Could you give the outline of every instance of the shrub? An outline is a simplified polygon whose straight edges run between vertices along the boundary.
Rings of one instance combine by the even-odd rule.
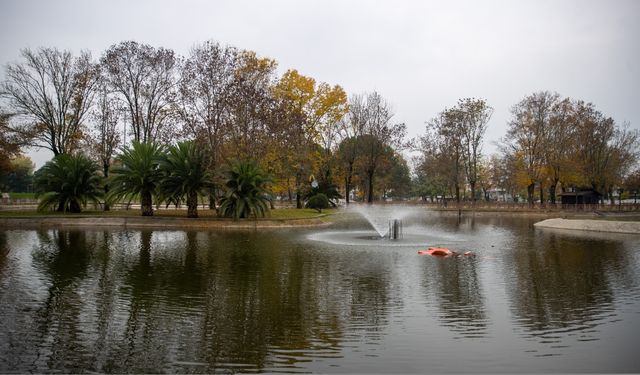
[[[41,211],[55,207],[57,211],[78,213],[89,202],[99,203],[104,194],[101,185],[101,178],[98,173],[98,167],[93,161],[82,155],[76,155],[60,154],[40,168],[34,175],[34,184],[36,195],[40,200],[37,210]]]
[[[243,218],[247,218],[252,215],[255,217],[264,217],[269,211],[269,193],[266,188],[267,183],[270,182],[270,177],[261,170],[253,161],[236,163],[226,174],[226,193],[221,199],[221,203],[219,209],[220,214],[225,217],[231,217],[235,219]]]
[[[308,199],[306,206],[309,208],[314,209],[321,213],[323,208],[324,209],[329,208],[330,204],[329,200],[326,195],[322,193],[317,193],[319,194],[314,195]]]
[[[320,180],[317,187],[309,189],[304,195],[303,198],[307,201],[312,197],[318,194],[322,194],[328,199],[328,204],[332,207],[337,207],[337,203],[342,196],[339,193],[336,185],[332,183],[325,180]]]

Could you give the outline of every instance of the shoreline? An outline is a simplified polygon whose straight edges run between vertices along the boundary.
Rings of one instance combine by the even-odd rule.
[[[68,214],[60,216],[44,215],[35,212],[24,215],[17,214],[4,216],[0,215],[0,228],[12,229],[25,227],[29,228],[56,227],[85,228],[90,227],[148,229],[181,229],[220,230],[273,229],[327,227],[333,224],[347,212],[341,210],[337,212],[320,214],[308,217],[263,218],[234,220],[208,216],[197,218],[188,218],[184,216],[170,216],[156,215],[149,217],[124,215],[76,214]],[[538,228],[546,228],[616,233],[640,234],[640,217],[638,213],[567,212],[527,210],[518,211],[482,210],[478,211],[461,210],[461,217],[477,216],[482,217],[501,216],[524,217],[541,220],[533,225]],[[436,215],[451,216],[458,215],[458,210],[444,209],[446,210],[430,209]]]
[[[634,221],[593,220],[574,219],[552,218],[535,223],[533,227],[540,228],[559,229],[575,231],[580,231],[601,232],[612,233],[633,234],[640,235],[640,222]]]
[[[110,217],[98,216],[79,216],[57,217],[41,216],[19,217],[0,217],[0,227],[10,229],[29,227],[99,227],[143,229],[147,228],[156,229],[182,229],[186,228],[205,229],[266,229],[320,227],[331,225],[330,221],[323,220],[326,214],[311,218],[271,219],[245,220],[233,221],[229,219],[194,218],[178,217],[164,217],[160,216],[142,217],[114,216]]]

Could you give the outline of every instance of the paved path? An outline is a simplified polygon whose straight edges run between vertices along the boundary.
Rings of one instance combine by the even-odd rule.
[[[626,233],[635,234],[640,234],[640,222],[634,221],[620,221],[598,220],[585,220],[569,219],[555,218],[553,219],[548,219],[534,224],[534,226],[541,228],[549,228],[575,230],[602,232]]]

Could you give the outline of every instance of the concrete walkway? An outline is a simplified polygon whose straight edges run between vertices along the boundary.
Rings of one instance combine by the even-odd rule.
[[[620,221],[598,220],[585,220],[569,219],[556,218],[552,219],[548,219],[534,224],[535,227],[542,228],[564,229],[571,230],[577,230],[599,232],[624,233],[633,234],[640,234],[640,222],[634,221]]]

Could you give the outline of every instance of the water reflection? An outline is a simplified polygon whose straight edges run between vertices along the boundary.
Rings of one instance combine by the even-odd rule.
[[[452,217],[436,223],[448,235],[455,232],[457,249],[477,249],[478,257],[440,259],[417,256],[414,249],[379,245],[347,247],[308,241],[292,232],[74,231],[68,230],[0,231],[0,372],[168,372],[195,373],[268,371],[305,372],[398,371],[428,369],[468,372],[477,367],[473,358],[486,358],[489,367],[527,356],[540,342],[559,347],[581,340],[609,340],[606,344],[625,348],[631,333],[604,331],[623,318],[628,326],[638,322],[638,241],[598,238],[582,239],[559,234],[531,231],[530,222],[510,222],[501,218],[462,220]],[[622,354],[620,370],[640,370],[632,355]],[[583,369],[606,370],[596,356],[590,356]],[[587,342],[595,345],[584,353],[598,353],[599,341]],[[572,369],[570,360],[561,363],[560,370]],[[527,371],[540,369],[525,360]],[[461,349],[467,357],[458,359]]]
[[[475,257],[438,258],[428,257],[423,257],[424,265],[424,275],[423,284],[428,296],[435,295],[437,308],[439,309],[438,319],[442,322],[443,326],[447,327],[456,334],[455,338],[480,338],[487,334],[488,319],[486,313],[485,301],[482,292],[477,270],[477,262]]]
[[[565,335],[576,336],[579,341],[598,340],[598,325],[606,318],[611,319],[615,314],[615,300],[614,283],[616,289],[632,288],[634,278],[632,269],[634,262],[629,258],[623,242],[563,235],[552,232],[537,231],[534,236],[525,237],[521,236],[513,249],[505,257],[505,272],[509,277],[507,288],[516,322],[524,329],[527,335],[538,338],[541,343],[552,344],[561,342]]]
[[[38,337],[41,344],[34,365],[38,368],[46,367],[53,370],[68,371],[91,368],[93,362],[92,353],[85,345],[90,341],[83,331],[84,295],[83,281],[87,276],[87,269],[94,245],[85,231],[38,231],[38,247],[33,253],[33,263],[35,268],[46,281],[48,286],[44,302],[35,312],[33,332]]]
[[[0,281],[4,279],[1,277],[3,276],[4,270],[8,261],[7,260],[9,251],[9,247],[7,245],[7,232],[5,231],[0,231]]]
[[[332,257],[320,252],[309,254],[302,246],[283,248],[282,238],[243,233],[227,233],[223,241],[214,233],[178,232],[89,232],[54,230],[36,232],[38,243],[32,253],[32,262],[37,275],[46,286],[42,303],[35,301],[36,309],[30,317],[36,324],[28,347],[3,348],[3,355],[23,358],[15,363],[2,365],[4,369],[117,372],[212,372],[231,369],[246,371],[261,370],[266,368],[293,371],[314,359],[325,360],[340,358],[343,345],[351,340],[343,334],[346,328],[359,346],[363,337],[379,341],[382,329],[388,323],[389,281],[385,265],[363,260],[353,273],[334,268]],[[26,357],[34,357],[32,365],[26,366]]]

